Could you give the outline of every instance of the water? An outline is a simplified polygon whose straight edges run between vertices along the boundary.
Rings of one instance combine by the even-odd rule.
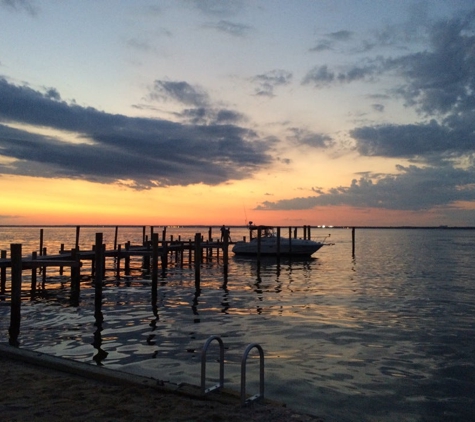
[[[30,301],[25,290],[20,338],[21,347],[107,367],[154,377],[170,382],[200,384],[201,347],[211,334],[221,335],[225,344],[225,386],[240,391],[240,357],[247,344],[257,341],[265,351],[266,396],[283,402],[296,409],[325,417],[329,421],[471,421],[475,412],[475,292],[473,251],[475,247],[475,230],[427,229],[356,229],[356,251],[352,257],[351,231],[342,229],[314,229],[311,236],[318,240],[330,233],[334,246],[323,247],[311,260],[263,260],[259,269],[254,260],[231,257],[226,280],[221,264],[214,260],[203,265],[200,295],[195,292],[193,267],[172,266],[159,281],[157,314],[152,309],[150,281],[137,271],[131,282],[117,285],[111,273],[104,290],[102,331],[95,325],[93,291],[90,280],[83,281],[79,308],[70,306],[68,277],[51,274],[46,288],[34,301]],[[25,254],[39,248],[39,228],[0,228],[0,249],[9,249],[10,242],[22,243]],[[75,228],[45,228],[44,245],[54,254],[63,242],[67,250],[75,245]],[[102,232],[108,247],[113,247],[114,228],[82,228],[81,247],[90,249],[96,232]],[[258,354],[251,352],[248,368],[248,393],[257,393]],[[208,353],[209,385],[214,384],[218,373],[217,343],[212,343]],[[8,341],[9,310],[7,301],[0,304],[0,341]],[[119,242],[141,243],[142,228],[120,228]],[[167,234],[181,234],[183,239],[193,238],[195,232],[208,233],[204,228],[168,229]],[[232,240],[239,240],[245,232],[232,228]]]

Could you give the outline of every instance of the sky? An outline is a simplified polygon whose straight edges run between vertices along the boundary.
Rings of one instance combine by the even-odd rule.
[[[241,225],[251,220],[258,224],[282,225],[389,226],[475,226],[475,5],[472,0],[111,0],[0,0],[0,224]]]

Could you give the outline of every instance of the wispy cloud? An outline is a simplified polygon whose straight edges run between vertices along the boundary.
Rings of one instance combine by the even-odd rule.
[[[33,16],[37,15],[39,8],[34,0],[0,0],[0,5],[7,9],[21,12],[21,10]]]
[[[274,92],[276,87],[284,86],[290,84],[293,76],[292,73],[281,69],[276,69],[256,76],[252,78],[252,82],[256,85],[255,91],[255,95],[259,96],[272,97],[275,95]]]
[[[244,37],[248,35],[252,31],[252,27],[248,25],[232,22],[228,20],[219,20],[221,21],[206,24],[204,27],[214,29],[220,32],[236,37]]]

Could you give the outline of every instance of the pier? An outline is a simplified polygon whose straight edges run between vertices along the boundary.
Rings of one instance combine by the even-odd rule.
[[[96,231],[95,242],[88,249],[80,248],[81,226],[76,226],[74,247],[68,250],[63,244],[51,254],[44,245],[44,229],[39,229],[39,249],[27,255],[23,255],[22,244],[14,243],[10,245],[10,251],[2,250],[0,258],[0,300],[4,301],[9,297],[11,301],[11,322],[9,331],[11,344],[18,345],[22,295],[24,300],[26,293],[32,301],[40,290],[46,291],[49,283],[53,282],[58,277],[51,277],[52,274],[60,276],[62,285],[70,283],[69,299],[71,306],[79,306],[82,282],[90,282],[94,289],[98,320],[100,320],[100,307],[102,296],[102,287],[106,279],[114,278],[117,285],[123,281],[128,286],[133,278],[139,278],[151,281],[152,302],[156,301],[158,281],[165,279],[169,266],[182,268],[186,265],[194,270],[194,284],[197,298],[200,294],[202,264],[215,260],[222,268],[225,279],[227,278],[230,245],[235,244],[230,239],[228,230],[221,234],[221,239],[213,239],[212,227],[207,230],[207,239],[200,233],[195,233],[194,239],[182,240],[180,236],[167,235],[166,227],[159,233],[152,228],[142,227],[142,243],[133,245],[129,240],[122,244],[118,243],[119,226],[115,227],[113,247],[108,249],[103,241],[103,233]],[[299,229],[303,230],[304,239],[311,239],[311,226],[276,228],[278,239],[282,230],[288,231],[289,238],[297,238]],[[26,271],[29,283],[27,291],[22,280]],[[257,261],[259,265],[259,255]]]

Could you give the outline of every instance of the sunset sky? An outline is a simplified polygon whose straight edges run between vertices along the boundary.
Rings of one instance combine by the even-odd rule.
[[[262,224],[291,225],[442,225],[475,226],[475,6],[473,0],[146,0],[0,0],[0,224],[110,224],[167,225],[186,224],[241,225],[250,220]]]

